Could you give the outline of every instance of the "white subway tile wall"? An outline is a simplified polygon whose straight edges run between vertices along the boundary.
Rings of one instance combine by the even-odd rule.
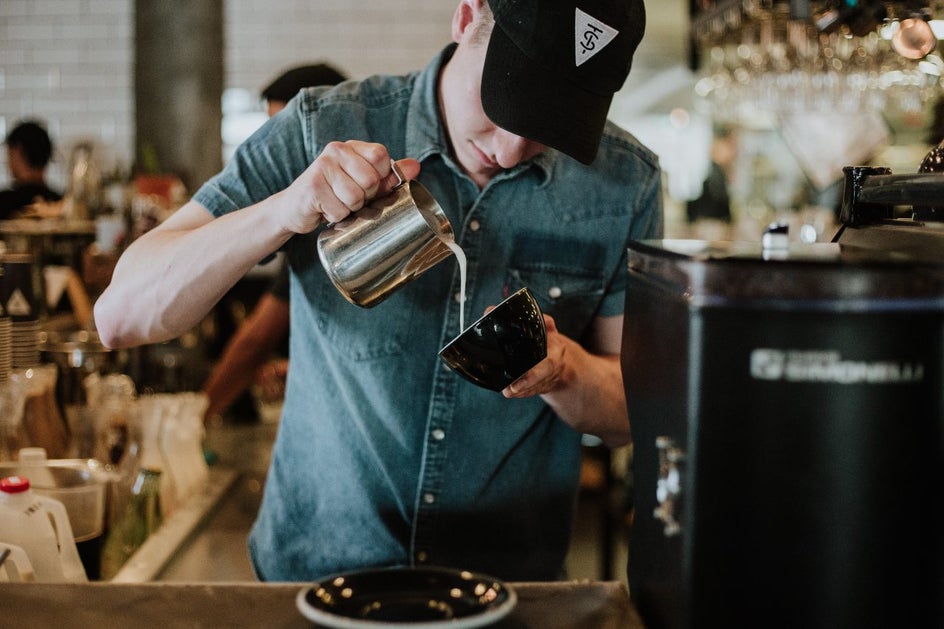
[[[93,141],[102,169],[106,172],[118,164],[128,168],[133,157],[134,127],[133,43],[134,0],[0,0],[0,138],[23,117],[44,119],[58,148],[48,177],[55,186],[64,187],[70,151],[79,142]],[[375,73],[400,73],[423,67],[436,52],[450,40],[450,20],[458,0],[242,0],[224,0],[224,87],[245,89],[255,94],[280,70],[300,63],[328,61],[355,79]],[[0,188],[9,184],[5,150],[0,152]]]
[[[79,142],[92,141],[106,169],[119,160],[129,163],[133,138],[133,2],[129,0],[1,0],[0,7],[0,131],[3,137],[22,118],[39,118],[45,122],[56,145],[56,151],[48,178],[57,187],[63,188],[71,148]],[[0,186],[9,185],[6,150],[0,152]]]

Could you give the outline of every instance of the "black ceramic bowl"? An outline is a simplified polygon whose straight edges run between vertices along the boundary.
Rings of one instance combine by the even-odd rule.
[[[329,577],[305,587],[296,595],[296,606],[305,617],[319,626],[351,629],[389,627],[422,627],[426,629],[456,629],[492,625],[505,616],[515,607],[517,600],[515,591],[499,580],[486,575],[448,568],[428,566],[413,568],[381,568],[350,572]]]
[[[462,376],[477,385],[497,391],[501,391],[546,357],[546,332],[543,315],[531,292],[525,287],[510,296],[467,328],[438,353],[443,361]]]

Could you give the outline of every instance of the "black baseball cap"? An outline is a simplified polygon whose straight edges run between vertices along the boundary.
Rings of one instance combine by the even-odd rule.
[[[483,73],[481,94],[484,111],[494,123],[508,131],[557,149],[585,164],[590,164],[596,155],[613,95],[622,87],[630,71],[633,56],[645,31],[645,9],[642,0],[487,0],[496,21],[488,45]]]

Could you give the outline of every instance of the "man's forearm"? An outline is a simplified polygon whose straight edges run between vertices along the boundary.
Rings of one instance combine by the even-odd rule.
[[[132,244],[118,262],[111,283],[95,304],[96,324],[103,341],[108,347],[125,347],[162,341],[177,337],[197,324],[232,286],[259,260],[279,247],[288,237],[266,223],[263,207],[255,206],[217,219],[194,225],[185,218],[175,222],[173,217]],[[198,206],[185,206],[190,216],[203,209]]]
[[[541,396],[563,420],[581,432],[596,435],[612,448],[630,443],[631,435],[619,356],[613,355],[595,355],[588,352],[577,343],[572,341],[566,351],[578,354],[567,361],[568,366],[561,388]]]

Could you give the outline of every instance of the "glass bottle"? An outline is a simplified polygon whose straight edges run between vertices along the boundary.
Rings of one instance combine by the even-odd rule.
[[[162,471],[162,462],[157,441],[158,435],[154,421],[144,421],[141,427],[141,451],[140,466],[125,505],[108,534],[103,549],[101,570],[102,578],[106,580],[113,578],[125,563],[160,526],[163,520],[161,499]]]

